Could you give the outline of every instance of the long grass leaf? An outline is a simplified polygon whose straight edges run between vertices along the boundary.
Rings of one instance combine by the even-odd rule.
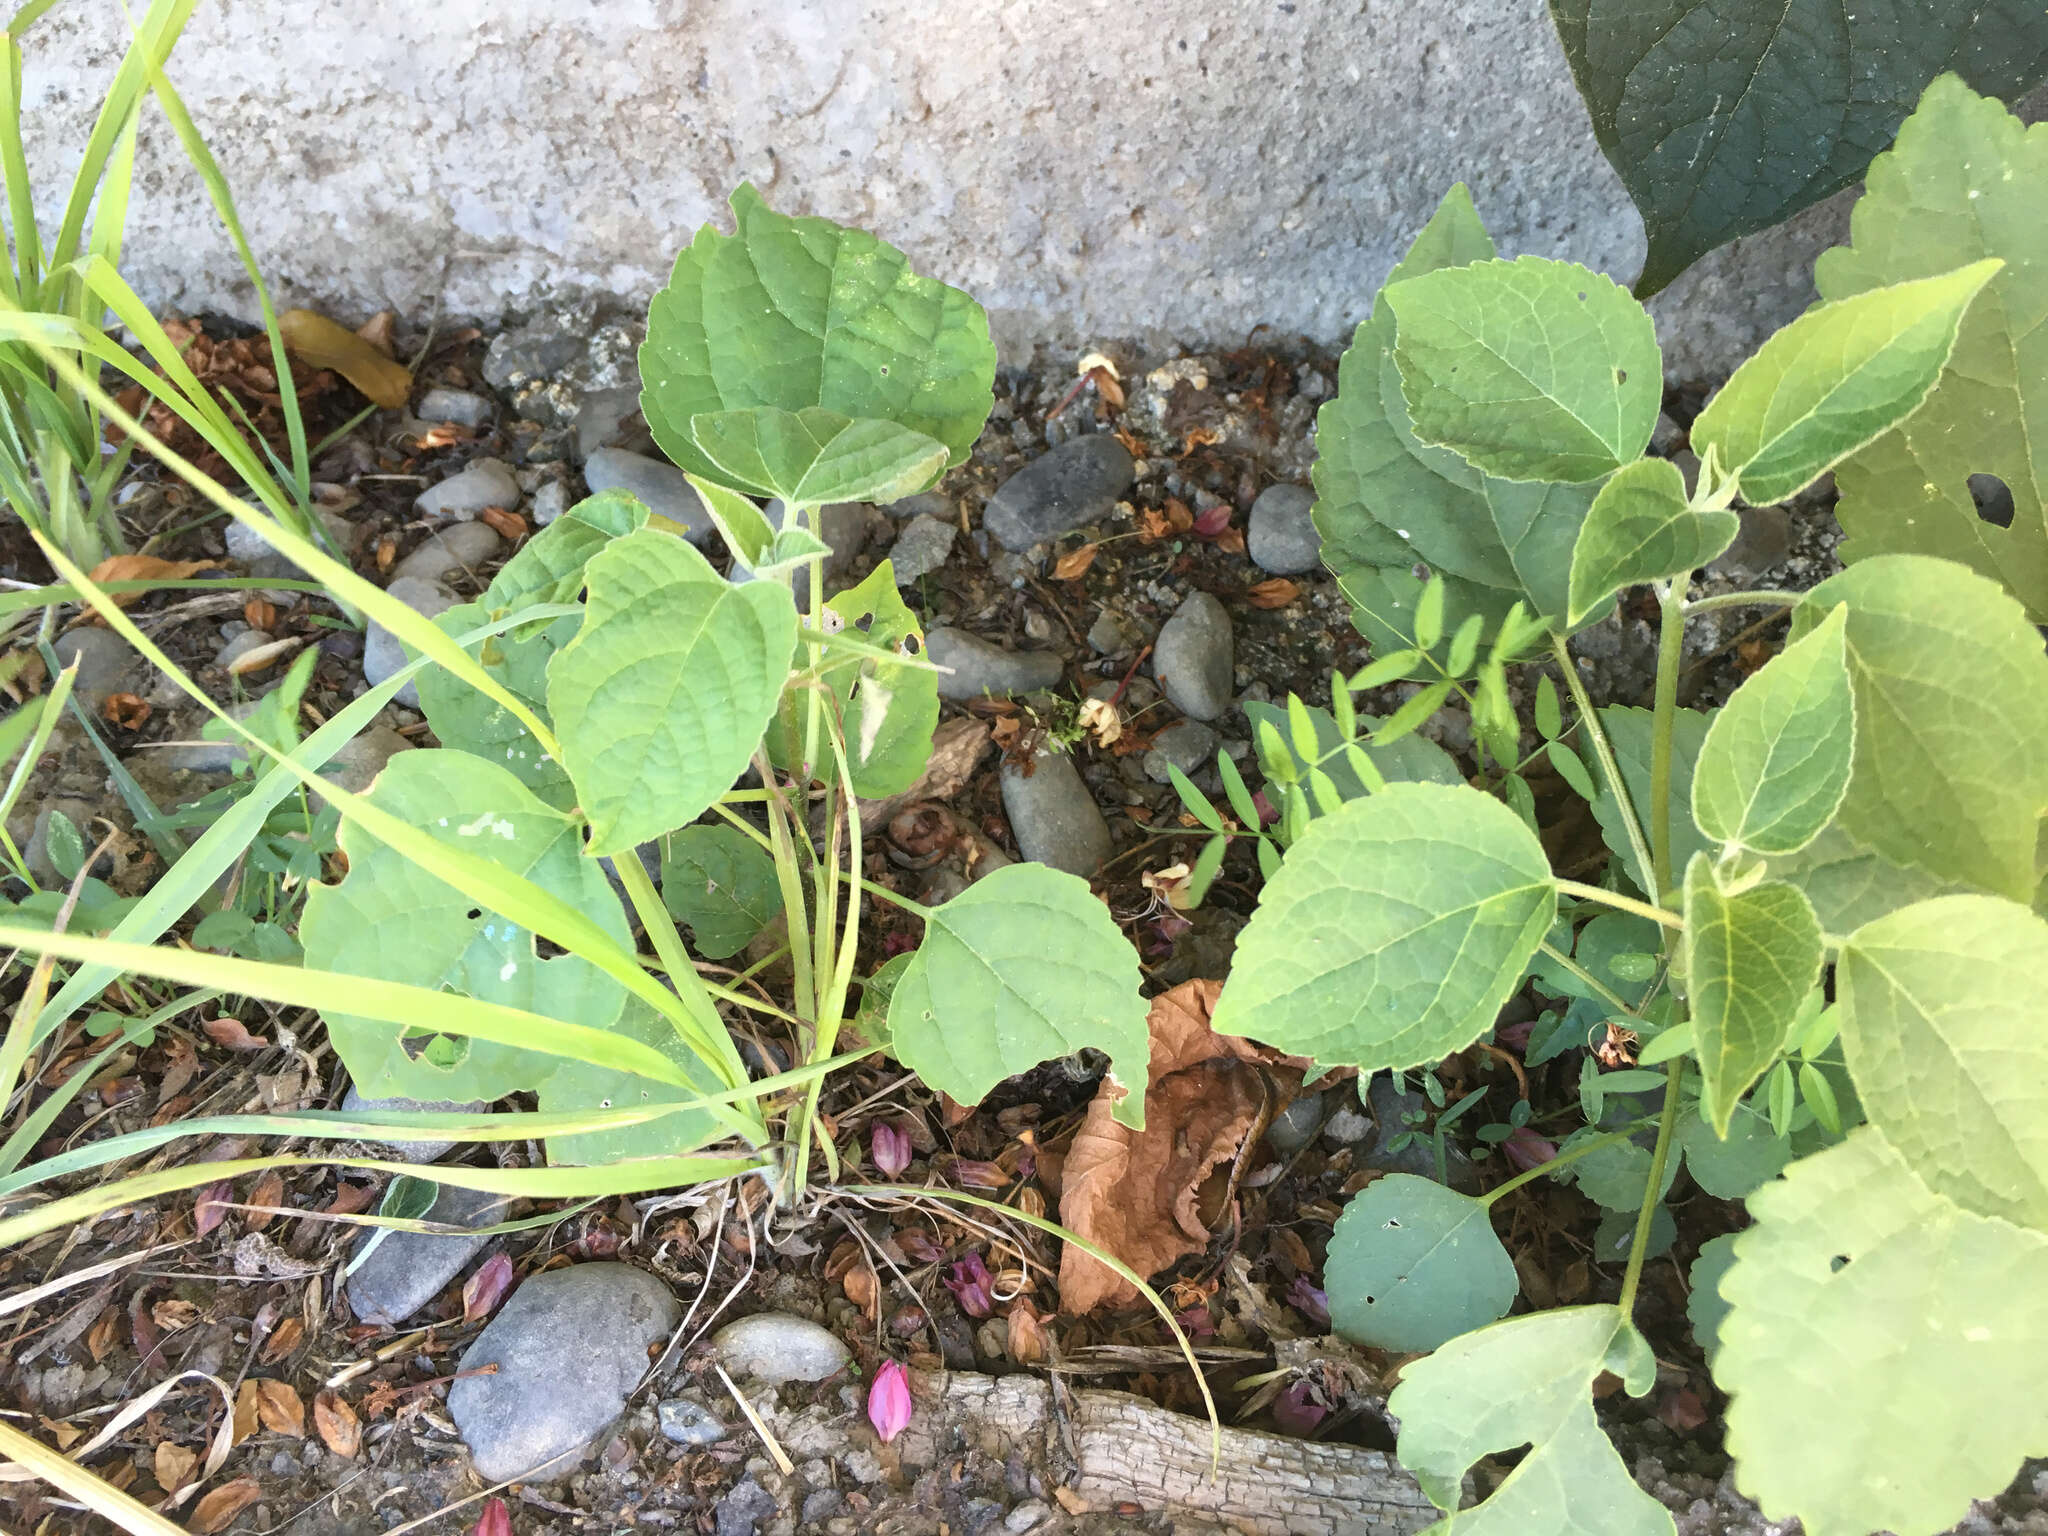
[[[6,1423],[0,1421],[0,1454],[25,1468],[131,1536],[189,1536],[189,1532],[65,1456]]]

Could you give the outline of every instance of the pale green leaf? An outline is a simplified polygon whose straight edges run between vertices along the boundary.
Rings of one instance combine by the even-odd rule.
[[[1922,1181],[1970,1211],[2048,1231],[2048,1028],[2044,1028],[2043,999],[2048,996],[2048,922],[2021,905],[1991,897],[1949,896],[1903,908],[1858,930],[1844,947],[1837,971],[1843,1048],[1865,1113]]]
[[[1244,1035],[1324,1064],[1399,1069],[1434,1061],[1469,1044],[1490,1026],[1556,914],[1556,892],[1541,844],[1511,809],[1476,790],[1432,784],[1394,784],[1316,820],[1293,846],[1239,939],[1234,965],[1212,1023],[1217,1033]]]
[[[934,438],[886,419],[856,418],[814,406],[791,412],[771,405],[708,413],[690,419],[694,443],[728,481],[752,492],[781,498],[789,506],[811,507],[846,501],[889,503],[928,488],[948,465],[948,446]]]
[[[621,1017],[611,1027],[617,1033],[659,1051],[696,1085],[694,1090],[581,1060],[558,1062],[553,1073],[536,1087],[541,1112],[635,1109],[687,1101],[695,1096],[718,1092],[724,1085],[680,1040],[672,1026],[638,998],[627,998]],[[629,1158],[682,1155],[727,1135],[726,1128],[713,1116],[698,1109],[642,1123],[545,1138],[549,1164],[614,1164]]]
[[[1729,380],[1694,422],[1690,438],[1696,453],[1714,451],[1721,474],[1738,480],[1743,497],[1756,506],[1789,499],[1836,464],[1904,421],[1927,398],[1949,357],[1964,311],[2003,263],[1989,258],[1939,276],[1903,282],[1814,307],[1770,338]]]
[[[1790,1137],[1778,1138],[1761,1112],[1748,1103],[1737,1106],[1724,1138],[1699,1115],[1687,1115],[1678,1132],[1678,1146],[1683,1150],[1686,1167],[1702,1190],[1720,1200],[1743,1200],[1782,1171],[1794,1155]]]
[[[1734,1261],[1735,1234],[1721,1234],[1702,1245],[1689,1270],[1687,1280],[1690,1291],[1686,1308],[1696,1344],[1712,1363],[1721,1323],[1729,1311],[1729,1304],[1720,1296],[1719,1283]]]
[[[1904,906],[1941,895],[1965,893],[1973,888],[1966,883],[1945,880],[1927,871],[1894,863],[1843,832],[1838,820],[1798,853],[1769,861],[1769,874],[1799,886],[1807,894],[1831,943],[1837,942],[1864,924]]]
[[[1795,885],[1770,881],[1724,893],[1707,854],[1695,854],[1685,874],[1684,892],[1686,974],[1702,1081],[1702,1114],[1719,1134],[1725,1134],[1737,1102],[1777,1059],[1801,1003],[1818,978],[1823,958],[1822,932],[1811,905]]]
[[[671,915],[691,928],[695,950],[705,958],[717,960],[736,954],[783,910],[783,897],[772,856],[737,828],[727,825],[698,825],[681,829],[665,840],[661,869],[661,899]]]
[[[697,475],[685,475],[718,532],[736,566],[760,574],[777,536],[777,530],[760,507],[745,495]]]
[[[1715,713],[1679,708],[1674,714],[1672,767],[1669,806],[1672,870],[1682,872],[1694,854],[1712,846],[1694,819],[1691,808],[1691,788],[1696,762]],[[1597,711],[1646,837],[1653,835],[1649,816],[1654,712],[1633,706],[1608,706]],[[1605,843],[1624,869],[1634,877],[1633,857],[1616,797],[1604,774],[1598,776],[1600,794],[1593,807]]]
[[[1383,746],[1360,740],[1358,747],[1387,782],[1430,782],[1451,785],[1464,783],[1464,776],[1448,753],[1428,738],[1412,734]],[[1333,716],[1317,706],[1304,706],[1321,764],[1344,800],[1362,798],[1368,791],[1342,752],[1344,739]],[[1286,712],[1277,706],[1252,699],[1243,706],[1256,732],[1259,721],[1271,721],[1285,740],[1289,724]],[[1382,723],[1374,717],[1362,715],[1355,717],[1362,733],[1368,734]],[[1310,761],[1290,748],[1291,755],[1304,777]]]
[[[1325,1262],[1325,1284],[1334,1330],[1357,1343],[1398,1353],[1428,1351],[1505,1315],[1520,1289],[1514,1266],[1491,1226],[1487,1204],[1431,1180],[1400,1172],[1378,1178],[1350,1201],[1334,1227]]]
[[[796,641],[796,616],[788,589],[768,582],[730,586],[686,540],[645,528],[613,543],[589,562],[587,616],[574,641],[556,656],[548,671],[548,700],[565,763],[591,827],[589,853],[615,854],[693,821],[737,779],[756,749],[782,690]]]
[[[1113,1111],[1119,1123],[1142,1128],[1150,1046],[1136,952],[1103,905],[1078,878],[1036,863],[1019,863],[994,872],[927,914],[924,939],[896,982],[888,1013],[894,1055],[929,1085],[964,1104],[978,1103],[997,1083],[1048,1060],[1092,1047],[1109,1055],[1111,1076],[1127,1091]]]
[[[1800,1517],[1811,1536],[1859,1536],[1881,1529],[1903,1536],[1932,1536],[1964,1519],[1971,1501],[2003,1491],[2028,1457],[2048,1449],[2048,1397],[2039,1388],[2048,1367],[2048,1236],[1965,1211],[1923,1185],[1877,1131],[1866,1126],[1839,1145],[1796,1163],[1748,1201],[1754,1225],[1735,1239],[1736,1261],[1719,1286],[1730,1309],[1719,1325],[1713,1374],[1732,1399],[1725,1418],[1737,1485],[1775,1522]]]
[[[1640,1209],[1649,1190],[1649,1172],[1654,1158],[1651,1147],[1632,1139],[1610,1144],[1582,1156],[1569,1165],[1569,1176],[1585,1195],[1606,1210],[1632,1212]],[[1653,1197],[1660,1202],[1671,1192],[1680,1164],[1680,1157],[1671,1154],[1666,1160],[1663,1177]],[[1563,1151],[1610,1130],[1612,1125],[1584,1127],[1559,1145]],[[1645,1132],[1644,1141],[1650,1140],[1654,1132]]]
[[[1732,543],[1741,526],[1735,513],[1721,510],[1695,511],[1689,507],[1683,477],[1676,465],[1667,460],[1645,458],[1622,467],[1601,486],[1580,528],[1571,561],[1569,620],[1580,624],[1620,589],[1689,572],[1709,563]]]
[[[1593,1263],[1626,1265],[1632,1251],[1640,1214],[1639,1207],[1635,1210],[1607,1210],[1598,1224],[1589,1245],[1589,1255]],[[1651,1212],[1650,1230],[1645,1249],[1645,1259],[1657,1259],[1669,1252],[1676,1240],[1676,1223],[1668,1208],[1659,1203]]]
[[[1640,455],[1654,426],[1662,395],[1661,357],[1651,319],[1638,303],[1608,278],[1575,264],[1525,255],[1514,261],[1486,260],[1393,282],[1385,291],[1397,319],[1395,358],[1415,434],[1421,441],[1453,449],[1478,469],[1504,479],[1579,482],[1598,479]]]
[[[771,211],[752,187],[743,184],[730,197],[737,232],[730,237],[704,225],[677,259],[670,281],[650,304],[647,338],[640,351],[642,410],[659,447],[684,469],[724,483],[724,478],[697,448],[691,422],[700,415],[765,406],[792,412],[816,406],[848,416],[893,422],[944,443],[952,464],[963,462],[990,410],[996,357],[983,308],[966,293],[912,273],[903,254],[869,234],[814,217],[788,217]]]
[[[1499,1322],[1456,1338],[1427,1358],[1407,1365],[1387,1407],[1400,1424],[1398,1457],[1440,1509],[1458,1510],[1464,1476],[1482,1457],[1531,1448],[1486,1501],[1430,1530],[1477,1536],[1670,1536],[1675,1528],[1668,1511],[1635,1484],[1626,1466],[1599,1426],[1590,1397],[1593,1380],[1609,1367],[1626,1330],[1617,1307],[1602,1305],[1558,1309]]]
[[[1952,75],[1935,78],[1889,151],[1873,160],[1851,223],[1853,245],[1824,251],[1815,266],[1815,281],[1824,298],[1839,299],[1900,280],[1931,276],[1973,259],[2002,256],[2007,262],[1966,312],[1955,347],[1932,395],[1906,423],[1836,467],[1837,515],[1846,536],[1839,552],[1850,563],[1883,553],[1919,553],[1959,560],[2017,594],[2035,622],[2048,622],[2048,326],[2048,268],[2037,258],[2048,239],[2048,125],[2026,126],[1991,95],[1981,96]],[[1973,474],[1996,477],[2013,499],[2010,524],[2003,527],[1981,515],[1968,480]],[[2030,6],[2029,26],[2044,26],[2042,10]]]

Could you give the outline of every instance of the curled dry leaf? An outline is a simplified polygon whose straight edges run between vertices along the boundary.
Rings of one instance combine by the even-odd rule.
[[[529,530],[526,520],[517,513],[501,507],[486,507],[477,514],[477,520],[483,522],[509,541],[514,542],[524,538]]]
[[[1264,1115],[1278,1110],[1272,1095],[1292,1095],[1307,1063],[1278,1055],[1243,1038],[1215,1035],[1209,1022],[1222,982],[1193,980],[1153,999],[1148,1017],[1151,1046],[1145,1129],[1137,1132],[1114,1121],[1110,1099],[1099,1090],[1068,1153],[1062,1175],[1060,1220],[1069,1229],[1146,1277],[1207,1246],[1211,1236],[1196,1208],[1205,1179],[1235,1158]],[[1070,1242],[1062,1254],[1060,1282],[1061,1311],[1079,1315],[1105,1303],[1121,1305],[1137,1298],[1129,1283]]]
[[[271,631],[278,621],[278,612],[274,603],[256,595],[245,602],[243,610],[244,621],[252,628],[267,631]]]
[[[1092,565],[1101,547],[1098,542],[1089,542],[1061,556],[1055,563],[1053,574],[1058,580],[1074,580],[1084,575]]]
[[[1274,577],[1251,586],[1246,593],[1247,601],[1257,608],[1268,610],[1281,608],[1298,599],[1301,590],[1297,583],[1283,577]]]
[[[491,1255],[463,1284],[464,1322],[471,1322],[489,1315],[497,1307],[511,1287],[514,1271],[510,1257],[502,1251]]]
[[[97,1316],[86,1334],[86,1345],[95,1363],[101,1360],[118,1339],[120,1324],[123,1314],[119,1306],[109,1306]]]
[[[1049,1354],[1045,1329],[1030,1301],[1020,1298],[1012,1307],[1007,1318],[1006,1352],[1011,1360],[1020,1364],[1034,1364],[1044,1360]]]
[[[243,1385],[255,1387],[256,1414],[262,1426],[274,1433],[302,1437],[305,1429],[305,1407],[297,1391],[284,1381],[265,1378],[252,1378]]]
[[[261,1051],[268,1048],[268,1042],[254,1035],[238,1020],[232,1017],[208,1018],[202,1022],[202,1029],[214,1043],[228,1049],[243,1052]]]
[[[413,381],[410,371],[377,349],[370,341],[315,312],[295,308],[278,316],[278,325],[288,350],[317,368],[330,369],[344,377],[375,404],[388,409],[403,408],[410,396]]]
[[[331,1454],[352,1460],[360,1448],[360,1422],[354,1410],[346,1400],[333,1390],[323,1390],[316,1395],[313,1407],[314,1424],[321,1440]]]
[[[147,701],[132,693],[112,693],[107,696],[102,706],[103,717],[118,729],[135,730],[148,721],[152,712],[151,707]]]
[[[286,636],[245,652],[234,658],[226,669],[231,676],[241,677],[267,669],[284,657],[298,650],[303,643],[302,637]]]
[[[265,1342],[260,1358],[264,1364],[274,1364],[287,1358],[297,1350],[304,1337],[304,1326],[301,1319],[295,1316],[284,1319]]]
[[[213,1536],[224,1529],[245,1509],[261,1497],[261,1487],[253,1477],[243,1476],[209,1491],[196,1505],[188,1527],[195,1536]]]
[[[198,1464],[198,1457],[196,1453],[169,1440],[158,1442],[154,1454],[154,1473],[158,1486],[167,1494],[174,1494],[190,1482]]]
[[[239,1444],[255,1433],[260,1424],[257,1381],[253,1378],[244,1378],[237,1391],[232,1418],[231,1439],[233,1444]]]
[[[1114,703],[1105,699],[1087,699],[1080,705],[1079,721],[1093,736],[1099,746],[1108,747],[1115,745],[1124,733],[1122,720]]]
[[[232,1199],[232,1184],[228,1181],[216,1181],[202,1187],[194,1202],[194,1226],[196,1235],[203,1238],[217,1228],[228,1213],[226,1207]],[[172,1325],[166,1324],[160,1315],[156,1320],[168,1330]]]
[[[164,581],[183,580],[211,567],[211,563],[204,561],[173,561],[150,555],[125,554],[112,556],[102,561],[88,573],[94,584],[133,581]],[[116,605],[125,608],[147,593],[141,592],[125,592],[112,595]]]
[[[246,1204],[256,1207],[278,1207],[284,1196],[284,1183],[281,1175],[275,1170],[269,1170],[261,1176],[248,1195]],[[273,1219],[267,1210],[245,1211],[245,1225],[252,1231],[260,1230]]]

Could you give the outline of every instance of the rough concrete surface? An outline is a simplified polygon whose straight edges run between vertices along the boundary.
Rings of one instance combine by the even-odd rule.
[[[1631,279],[1644,249],[1639,220],[1596,146],[1541,0],[789,0],[455,0],[421,7],[382,0],[203,0],[170,69],[232,183],[260,259],[286,299],[322,304],[352,321],[379,307],[484,317],[590,291],[642,302],[734,182],[750,178],[779,210],[819,213],[872,228],[988,305],[1006,360],[1098,339],[1234,344],[1260,325],[1334,342],[1363,317],[1375,287],[1451,181],[1467,180],[1505,252],[1568,256]],[[1840,200],[1710,258],[1657,303],[1673,376],[1716,373],[1808,301],[1811,257],[1845,227]],[[166,124],[151,115],[126,261],[136,287],[159,304],[253,312],[249,288]],[[122,10],[110,0],[65,0],[24,35],[28,140],[46,203],[75,160],[121,40]]]

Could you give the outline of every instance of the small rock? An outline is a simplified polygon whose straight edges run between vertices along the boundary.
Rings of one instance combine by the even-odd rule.
[[[1168,699],[1186,715],[1201,722],[1216,719],[1230,704],[1234,678],[1234,639],[1229,616],[1222,603],[1210,593],[1197,592],[1186,598],[1160,631],[1153,655],[1153,672]]]
[[[213,665],[224,670],[242,656],[271,643],[274,638],[267,631],[254,629],[246,629],[229,639],[213,657]]]
[[[56,637],[52,648],[61,666],[68,666],[75,660],[78,664],[73,694],[89,712],[96,713],[108,694],[132,691],[141,659],[127,642],[107,628],[92,626],[74,629]]]
[[[1275,484],[1259,494],[1250,512],[1247,550],[1255,564],[1274,575],[1292,575],[1316,569],[1320,556],[1320,538],[1309,515],[1316,499],[1311,491],[1295,485]]]
[[[961,1523],[967,1536],[978,1536],[992,1527],[1002,1516],[1004,1507],[998,1502],[983,1497],[964,1500],[960,1508]]]
[[[352,794],[364,793],[391,758],[401,751],[412,750],[412,743],[395,730],[382,725],[373,727],[346,743],[320,771],[322,776]]]
[[[1290,1154],[1309,1144],[1320,1128],[1323,1116],[1323,1094],[1318,1090],[1307,1090],[1297,1095],[1284,1109],[1274,1116],[1268,1126],[1265,1139],[1275,1152],[1285,1155]]]
[[[492,339],[481,368],[485,381],[498,390],[513,390],[560,372],[584,358],[589,344],[574,316],[548,315]]]
[[[269,579],[305,579],[309,576],[286,556],[276,550],[256,531],[238,522],[230,522],[224,533],[225,548],[229,557],[243,564],[250,575]],[[331,550],[346,562],[355,534],[354,525],[338,511],[322,508],[316,514],[327,534]],[[297,600],[298,593],[286,592],[275,599],[281,603]]]
[[[505,1480],[549,1464],[566,1472],[570,1456],[615,1420],[649,1366],[648,1348],[667,1339],[682,1311],[667,1287],[650,1274],[620,1263],[583,1263],[525,1279],[460,1360],[457,1373],[472,1373],[495,1363],[496,1374],[462,1374],[447,1393],[448,1411],[468,1445],[477,1473],[487,1481]]]
[[[937,676],[937,686],[940,697],[961,702],[981,697],[986,692],[999,697],[1054,687],[1064,671],[1061,657],[1049,652],[1011,652],[970,633],[940,625],[927,633],[927,658],[936,665],[952,669]]]
[[[1710,566],[1712,572],[1740,580],[1751,579],[1783,562],[1791,550],[1791,528],[1789,514],[1783,506],[1768,505],[1760,507],[1743,506],[1737,509],[1740,525],[1735,541]]]
[[[1146,638],[1146,628],[1137,620],[1112,608],[1105,607],[1091,626],[1086,637],[1089,645],[1100,656],[1111,657],[1126,654],[1136,649]]]
[[[529,509],[534,524],[539,527],[548,526],[568,510],[571,500],[568,484],[560,479],[551,479],[538,486],[531,499]]]
[[[496,530],[481,522],[459,522],[435,532],[395,567],[391,580],[410,578],[425,581],[436,581],[454,571],[474,571],[497,553],[503,542]]]
[[[1347,1106],[1332,1113],[1322,1127],[1325,1140],[1333,1146],[1351,1145],[1371,1139],[1375,1128],[1373,1122],[1357,1109]]]
[[[695,491],[689,485],[683,471],[668,463],[624,449],[607,447],[593,451],[584,463],[584,477],[592,495],[615,488],[636,496],[655,514],[667,518],[685,528],[691,541],[702,546],[717,538],[716,529]]]
[[[639,409],[639,388],[634,386],[590,390],[581,397],[574,421],[578,456],[585,459],[617,434],[623,423]]]
[[[943,567],[959,531],[955,524],[921,516],[905,523],[889,554],[897,584],[906,587]]]
[[[1008,550],[1021,551],[1072,529],[1097,521],[1107,515],[1134,482],[1132,455],[1112,435],[1094,434],[1074,439],[1029,462],[1001,486],[983,509],[982,524]]]
[[[492,422],[495,414],[495,403],[485,397],[468,391],[441,386],[428,389],[421,399],[415,413],[420,420],[430,422],[449,422],[471,428],[480,428]]]
[[[1155,783],[1170,783],[1169,765],[1191,775],[1212,761],[1217,750],[1219,738],[1216,732],[1206,725],[1191,720],[1180,722],[1158,733],[1143,760],[1144,772]]]
[[[827,1487],[818,1489],[807,1495],[801,1507],[801,1520],[807,1523],[820,1523],[838,1514],[845,1505],[845,1497],[839,1490]]]
[[[420,1233],[374,1228],[365,1230],[353,1250],[360,1254],[380,1233],[382,1239],[346,1280],[349,1304],[360,1321],[387,1326],[400,1324],[434,1299],[488,1241],[486,1237]],[[443,1224],[477,1227],[500,1221],[509,1202],[508,1197],[444,1185],[424,1219]]]
[[[789,1381],[822,1381],[843,1369],[852,1358],[849,1349],[837,1336],[818,1324],[790,1314],[769,1312],[742,1318],[720,1329],[711,1340],[711,1348],[730,1372],[773,1386]]]
[[[468,521],[487,508],[517,509],[521,500],[521,493],[510,467],[497,458],[480,458],[473,461],[458,473],[430,487],[415,500],[414,508],[423,517]]]
[[[883,1481],[885,1474],[878,1453],[864,1447],[847,1452],[839,1461],[847,1475],[860,1485],[873,1485]]]
[[[888,515],[899,521],[909,521],[922,515],[941,522],[957,525],[957,509],[952,498],[941,492],[929,491],[905,497],[887,505],[884,509]]]
[[[716,1536],[754,1536],[760,1522],[774,1515],[778,1507],[775,1497],[749,1476],[737,1484],[718,1501],[714,1511]]]
[[[1036,1499],[1029,1499],[1019,1504],[1010,1511],[1003,1522],[1006,1531],[1019,1536],[1034,1529],[1051,1517],[1052,1510],[1044,1501]]]
[[[368,626],[363,658],[363,670],[367,682],[374,687],[389,679],[407,663],[404,646],[394,634],[373,621]],[[426,617],[433,618],[456,604],[459,600],[441,584],[407,577],[392,581],[387,588],[388,593]],[[409,709],[420,709],[415,681],[409,680],[395,697],[395,702]]]
[[[1023,857],[1083,877],[1092,876],[1113,849],[1109,827],[1069,754],[1039,751],[1029,776],[1006,761],[1001,770],[1001,793],[1012,831]]]
[[[363,1097],[352,1083],[347,1090],[341,1107],[344,1113],[367,1111],[394,1111],[410,1113],[482,1113],[487,1106],[484,1101],[420,1101],[402,1096],[371,1098]],[[435,1162],[455,1146],[454,1141],[414,1141],[380,1143],[401,1161],[423,1164]]]
[[[1666,458],[1670,457],[1687,435],[1684,429],[1669,415],[1660,411],[1653,429],[1648,450],[1653,455]]]
[[[710,1445],[724,1439],[728,1432],[726,1425],[705,1406],[688,1397],[676,1397],[663,1400],[658,1404],[658,1417],[661,1433],[674,1443],[698,1447]]]

